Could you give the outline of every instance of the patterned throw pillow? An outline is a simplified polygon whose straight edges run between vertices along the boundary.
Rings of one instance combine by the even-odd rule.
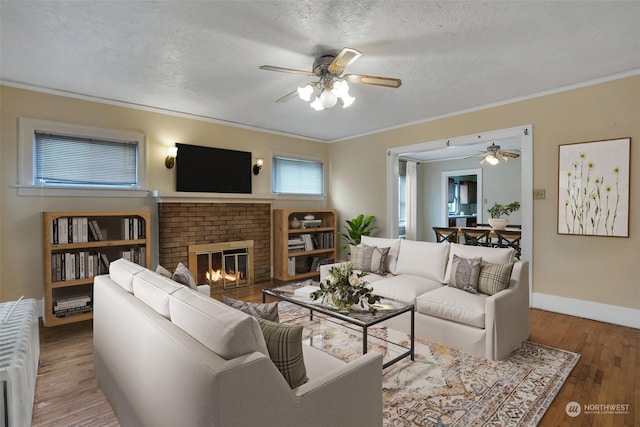
[[[261,304],[242,301],[225,296],[223,296],[223,302],[228,305],[255,317],[268,320],[274,322],[279,322],[278,302],[264,303]]]
[[[350,258],[349,262],[352,262],[353,268],[358,270],[362,270],[363,253],[363,249],[362,245],[349,245],[350,251]]]
[[[477,294],[478,282],[482,258],[474,258],[472,259],[462,258],[454,254],[451,266],[451,274],[448,285],[474,294]]]
[[[170,278],[172,277],[172,275],[170,271],[161,265],[158,265],[155,271],[157,273],[165,277]]]
[[[197,291],[197,286],[195,280],[192,275],[188,268],[183,264],[179,263],[176,269],[171,277],[171,279],[179,283],[189,287]]]
[[[295,388],[307,382],[306,368],[304,363],[302,345],[302,326],[281,324],[258,318],[258,321],[262,330],[269,354],[270,358],[274,364],[281,373],[291,388]]]
[[[503,290],[508,288],[513,267],[513,263],[503,264],[493,264],[482,262],[478,282],[478,291],[488,295],[493,295]]]
[[[362,245],[363,254],[362,261],[362,270],[365,271],[378,274],[385,274],[384,264],[387,256],[390,250],[390,247],[380,248],[373,246]]]

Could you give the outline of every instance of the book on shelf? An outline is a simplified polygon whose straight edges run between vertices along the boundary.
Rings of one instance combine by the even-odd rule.
[[[88,305],[84,307],[79,307],[57,311],[54,311],[54,316],[60,318],[62,318],[69,317],[92,312],[93,308],[89,305]]]
[[[322,225],[322,220],[318,219],[313,219],[315,220],[301,220],[300,223],[300,228],[306,229],[309,228],[320,228]]]

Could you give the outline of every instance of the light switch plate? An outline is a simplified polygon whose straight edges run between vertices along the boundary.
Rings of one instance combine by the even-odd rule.
[[[538,200],[545,199],[546,195],[545,193],[545,189],[534,189],[533,192],[533,198],[534,200]]]

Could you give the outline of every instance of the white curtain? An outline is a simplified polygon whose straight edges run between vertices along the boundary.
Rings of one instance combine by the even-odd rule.
[[[417,240],[417,163],[413,161],[407,161],[405,190],[406,212],[406,239],[411,240]]]

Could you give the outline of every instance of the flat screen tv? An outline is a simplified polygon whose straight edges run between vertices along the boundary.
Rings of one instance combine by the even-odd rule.
[[[252,154],[248,152],[192,145],[181,144],[177,143],[178,151],[176,159],[176,190],[183,192],[198,192],[231,193],[252,194]]]

